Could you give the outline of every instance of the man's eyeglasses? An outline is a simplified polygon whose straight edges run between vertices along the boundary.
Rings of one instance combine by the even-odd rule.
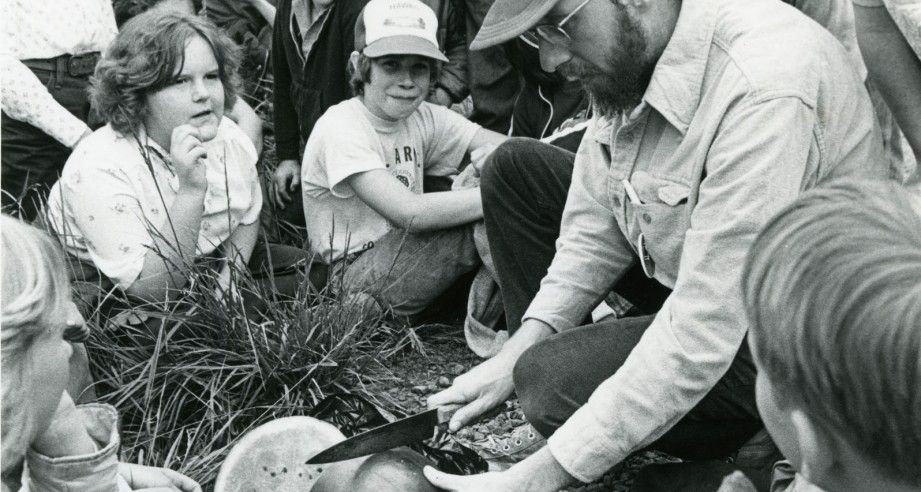
[[[576,13],[588,4],[592,0],[584,0],[576,7],[557,24],[544,24],[538,25],[527,31],[519,36],[522,41],[536,49],[539,48],[540,38],[556,46],[568,49],[572,42],[572,37],[562,28]]]

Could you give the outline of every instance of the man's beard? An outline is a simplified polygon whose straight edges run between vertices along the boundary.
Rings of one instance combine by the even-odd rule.
[[[616,70],[614,74],[605,73],[583,61],[574,59],[562,67],[563,75],[578,77],[586,91],[591,95],[597,111],[604,116],[610,116],[630,110],[639,104],[649,85],[656,62],[646,59],[647,42],[638,23],[621,8],[615,28],[618,35],[618,44],[607,57],[608,64]]]

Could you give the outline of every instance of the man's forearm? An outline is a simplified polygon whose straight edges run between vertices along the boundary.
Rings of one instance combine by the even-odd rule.
[[[572,178],[561,221],[559,238],[556,243],[556,252],[538,291],[522,319],[537,318],[559,331],[579,325],[635,260],[633,249],[618,225],[614,210],[608,209],[609,197],[608,180],[597,177],[607,175],[605,150],[587,133],[582,146],[574,161]]]
[[[28,123],[38,128],[67,147],[74,147],[84,134],[90,130],[86,123],[75,116],[57,102],[38,78],[21,61],[5,54],[2,58],[2,108],[4,113],[11,118]]]
[[[548,324],[540,320],[534,319],[528,319],[516,330],[515,334],[506,341],[502,350],[505,352],[519,355],[531,346],[547,338],[556,332],[554,328]]]
[[[921,114],[917,110],[921,105],[921,92],[917,91],[921,84],[921,62],[913,51],[884,7],[871,8],[854,5],[858,42],[871,79],[876,84],[917,158],[921,159]]]

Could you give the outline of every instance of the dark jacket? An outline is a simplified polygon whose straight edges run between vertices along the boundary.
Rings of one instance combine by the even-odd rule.
[[[367,0],[337,0],[332,4],[325,24],[316,41],[306,62],[301,59],[299,41],[293,38],[291,27],[292,23],[291,0],[281,0],[278,6],[273,32],[274,118],[274,128],[276,143],[276,154],[279,160],[292,159],[299,160],[301,151],[316,122],[326,109],[351,97],[347,68],[349,57],[354,48],[354,24]]]
[[[520,75],[524,83],[514,105],[510,135],[542,139],[557,133],[561,126],[572,124],[573,120],[585,121],[589,112],[589,98],[579,81],[568,81],[557,72],[551,73],[542,70],[537,50],[518,39],[514,39],[503,45],[508,59]],[[579,131],[554,140],[553,144],[573,152],[577,149],[584,131]]]
[[[466,98],[469,93],[468,82],[468,44],[466,35],[465,12],[464,2],[459,0],[421,0],[426,4],[436,13],[439,25],[437,36],[439,46],[449,60],[443,67],[441,74],[436,86],[443,88],[451,97],[456,104]]]
[[[330,107],[351,97],[347,67],[349,57],[354,48],[354,25],[367,0],[335,0],[331,6],[327,19],[306,61],[302,61],[299,42],[293,38],[292,23],[291,0],[281,0],[278,5],[273,33],[274,111],[274,128],[276,143],[276,155],[279,160],[292,159],[299,160],[303,146],[320,116]],[[439,16],[438,40],[449,59],[436,85],[444,88],[457,102],[467,96],[467,51],[463,11],[458,8],[463,3],[455,0],[424,0]]]

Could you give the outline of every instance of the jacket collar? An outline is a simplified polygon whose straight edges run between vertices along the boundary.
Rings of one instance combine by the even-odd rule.
[[[674,31],[654,70],[650,84],[644,96],[644,100],[666,118],[669,123],[684,134],[697,110],[700,101],[704,76],[715,30],[719,0],[685,0],[682,4]]]

